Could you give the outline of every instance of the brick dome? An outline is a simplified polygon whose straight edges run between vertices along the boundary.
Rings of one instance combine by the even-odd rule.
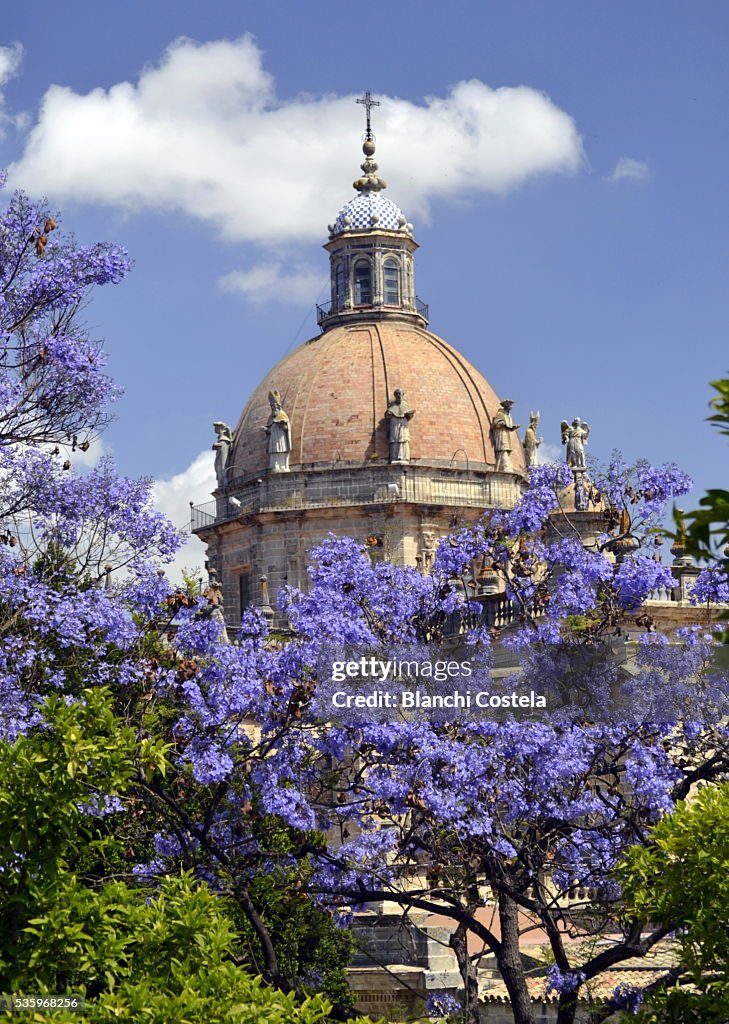
[[[340,463],[359,464],[388,463],[388,433],[384,415],[396,387],[402,389],[415,415],[410,424],[410,461],[481,468],[495,464],[490,434],[490,420],[499,407],[499,398],[483,376],[449,344],[431,332],[406,322],[355,322],[334,327],[296,349],[277,364],[255,390],[238,423],[230,465],[232,478],[264,471],[269,464],[263,428],[270,414],[268,391],[278,390],[292,426],[291,470],[304,465]],[[524,455],[519,441],[515,439],[512,460],[515,471],[524,473]]]

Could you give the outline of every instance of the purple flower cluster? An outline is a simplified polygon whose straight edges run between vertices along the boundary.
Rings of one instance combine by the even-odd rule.
[[[638,553],[621,561],[614,578],[614,584],[620,605],[625,611],[634,611],[646,601],[652,591],[661,588],[673,589],[679,583],[672,575],[670,568],[642,554]]]
[[[715,566],[701,570],[690,592],[690,602],[695,605],[702,604],[708,605],[713,604],[729,603],[729,575],[722,569]]]
[[[459,1012],[462,1008],[462,1003],[458,998],[447,992],[438,992],[429,994],[426,1000],[426,1012],[430,1018],[444,1018]]]
[[[50,691],[61,690],[69,700],[85,686],[136,686],[143,675],[137,648],[148,624],[167,596],[153,565],[170,559],[181,542],[177,532],[152,506],[150,481],[134,481],[119,475],[108,458],[81,477],[72,470],[73,452],[86,449],[108,418],[108,406],[120,393],[104,372],[105,360],[100,343],[89,337],[76,318],[76,310],[92,286],[120,282],[130,267],[125,251],[102,242],[85,247],[63,235],[53,214],[19,193],[11,197],[0,216],[0,538],[0,624],[3,640],[0,656],[0,732],[9,738],[37,724],[37,705]],[[110,589],[110,570],[128,567],[132,576]]]
[[[560,505],[560,493],[571,483],[572,477],[568,466],[564,462],[558,464],[532,467],[529,472],[529,487],[513,510],[507,513],[504,518],[504,526],[510,535],[517,536],[523,533],[534,533],[539,531],[550,516]]]
[[[64,443],[76,435],[81,440],[104,424],[108,415],[106,408],[119,392],[104,373],[104,362],[99,343],[88,338],[76,320],[75,311],[92,286],[120,282],[131,265],[122,248],[102,242],[83,247],[63,235],[50,211],[18,192],[12,196],[0,216],[0,366],[0,436],[18,443]]]
[[[586,976],[583,971],[563,971],[555,964],[548,969],[547,976],[547,991],[553,991],[559,994],[571,994],[577,992],[581,984],[586,980]]]
[[[591,479],[600,496],[603,506],[616,510],[629,509],[633,532],[658,526],[671,500],[684,495],[691,489],[692,480],[672,462],[660,467],[654,467],[645,460],[640,460],[631,466],[623,458],[619,452],[614,452],[606,469],[602,471],[595,467],[591,471]]]
[[[620,983],[614,990],[611,999],[616,1008],[624,1010],[634,1015],[638,1013],[644,1002],[645,997],[642,990],[626,983]]]

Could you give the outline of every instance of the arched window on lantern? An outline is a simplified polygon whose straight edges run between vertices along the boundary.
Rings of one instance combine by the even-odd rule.
[[[385,305],[400,305],[400,269],[398,261],[393,258],[389,258],[384,262],[383,271],[384,301]]]
[[[354,300],[356,305],[369,305],[372,301],[372,282],[371,267],[369,261],[363,260],[358,260],[354,267]]]
[[[346,273],[344,263],[342,262],[337,264],[335,272],[335,309],[340,310],[344,307],[346,299]]]

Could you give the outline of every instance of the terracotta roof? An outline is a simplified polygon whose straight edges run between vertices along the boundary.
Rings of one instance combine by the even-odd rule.
[[[665,972],[665,967],[654,970],[615,970],[602,973],[599,977],[580,989],[581,1000],[585,1000],[589,997],[594,1000],[605,1000],[610,998],[619,984],[641,989],[652,983]],[[554,991],[546,992],[547,981],[545,977],[527,978],[527,985],[531,999],[536,1002],[556,1003],[560,997]],[[482,988],[479,999],[484,1002],[506,1003],[510,1001],[504,982],[499,980]]]
[[[265,425],[270,412],[268,391],[278,389],[292,426],[291,467],[315,463],[388,461],[388,435],[384,415],[396,387],[404,390],[406,402],[416,411],[410,425],[411,459],[481,466],[495,462],[489,431],[491,419],[499,406],[499,398],[483,376],[447,342],[423,328],[395,320],[338,326],[305,343],[280,361],[253,392],[236,429],[232,463],[235,476],[260,472],[267,466]],[[516,439],[512,459],[515,470],[523,472],[524,460],[520,443]]]
[[[641,989],[651,984],[677,964],[677,944],[669,939],[658,943],[642,957],[634,957],[621,962],[612,969],[604,972],[584,985],[580,990],[581,999],[605,1000],[610,998],[619,985],[624,985],[634,988]],[[532,1000],[540,1002],[557,1002],[559,997],[554,991],[547,992],[547,982],[546,975],[527,977],[527,986]],[[508,1002],[509,998],[504,982],[498,977],[491,981],[482,982],[481,999],[486,1002]],[[614,943],[607,939],[597,944],[607,948]]]

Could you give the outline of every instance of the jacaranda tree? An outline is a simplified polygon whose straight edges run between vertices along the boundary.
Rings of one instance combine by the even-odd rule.
[[[655,528],[666,502],[684,491],[688,482],[672,467],[626,466],[616,459],[604,475],[594,474],[596,505],[605,511],[604,532],[589,549],[570,530],[570,517],[557,512],[564,471],[544,468],[532,473],[532,486],[514,511],[494,514],[440,546],[434,574],[425,580],[412,570],[373,565],[351,542],[333,540],[319,551],[308,595],[289,595],[288,611],[301,640],[281,655],[292,679],[306,677],[294,659],[315,665],[312,649],[324,641],[385,648],[394,641],[442,642],[454,599],[454,581],[472,576],[473,566],[486,563],[500,578],[517,612],[515,625],[500,641],[516,656],[518,685],[561,690],[566,682],[587,685],[592,701],[589,713],[541,723],[470,721],[463,714],[454,722],[337,723],[314,741],[328,765],[333,757],[342,770],[325,776],[314,811],[346,840],[321,858],[321,886],[351,905],[383,898],[452,918],[453,944],[464,978],[469,1019],[477,1020],[477,983],[465,940],[472,935],[494,956],[509,990],[515,1022],[534,1020],[520,953],[520,914],[546,933],[554,963],[548,978],[560,996],[559,1022],[573,1021],[580,987],[625,959],[644,953],[671,931],[670,923],[651,928],[623,914],[613,868],[625,847],[647,840],[650,827],[697,783],[724,777],[729,765],[727,737],[715,714],[726,700],[726,679],[713,665],[713,642],[701,631],[685,629],[672,642],[656,633],[643,605],[653,588],[674,585],[668,569],[653,559]],[[291,758],[289,797],[316,784],[317,766],[302,787],[309,766]],[[618,686],[629,700],[616,713],[590,720]],[[608,932],[621,936],[586,956],[580,939]],[[497,906],[499,929],[487,926],[479,911],[487,902]],[[476,616],[471,622],[474,647],[489,642]],[[678,709],[685,709],[693,721],[676,722]]]
[[[157,707],[154,688],[159,680],[197,680],[190,630],[209,635],[208,601],[171,587],[160,571],[181,543],[178,534],[151,503],[151,481],[125,479],[106,458],[86,474],[74,473],[74,453],[87,451],[107,421],[117,390],[105,373],[102,347],[85,330],[79,314],[93,286],[119,282],[130,268],[125,252],[111,244],[80,245],[61,231],[59,218],[21,194],[13,195],[0,216],[0,739],[7,776],[2,806],[6,816],[0,872],[0,917],[4,922],[0,971],[5,989],[42,990],[67,983],[102,996],[126,986],[123,1002],[162,1000],[157,1019],[176,1017],[174,990],[150,974],[143,986],[144,951],[127,963],[124,950],[137,948],[144,928],[145,876],[132,870],[154,852],[155,835],[166,821],[159,808],[183,806],[194,821],[211,792],[198,784],[178,753],[170,763],[169,786],[160,785],[166,761],[150,771],[146,748],[175,751],[181,731],[181,700]],[[222,883],[223,848],[214,873],[206,873],[200,856],[186,858],[200,880],[214,879],[218,894],[235,890],[222,930],[236,933],[239,949],[228,948],[216,974],[231,998],[219,1011],[221,1020],[300,1019],[292,1004],[322,986],[341,996],[343,966],[350,952],[346,937],[331,928],[327,914],[306,898],[288,866],[275,875],[261,859]],[[94,694],[104,691],[107,703],[93,736],[66,722],[67,730],[48,718],[49,700],[59,715],[94,706]],[[301,843],[284,821],[253,817],[274,856]],[[183,916],[210,897],[174,891],[174,880],[153,916],[167,905]],[[234,979],[247,969],[291,993],[277,1002]],[[60,961],[62,942],[53,943],[54,926],[62,920],[67,949],[77,949],[76,967]],[[266,951],[278,940],[285,968],[267,971]],[[89,927],[90,918],[104,916],[103,907],[119,911],[107,930]],[[75,751],[54,775],[48,748]],[[301,1020],[329,1018],[329,1004],[319,1002],[301,1015]],[[213,926],[197,943],[220,961]],[[222,666],[232,676],[247,669],[245,651]],[[167,630],[176,613],[182,616],[179,644],[168,640]],[[280,903],[290,894],[293,920],[284,928]],[[247,1009],[231,1016],[236,997],[246,995]],[[11,771],[12,761],[25,756],[29,772]],[[334,1016],[346,1017],[346,999],[341,999]],[[208,1004],[194,1018],[213,1019]],[[13,814],[22,806],[27,813],[12,826]],[[255,900],[246,885],[257,881]],[[123,781],[113,775],[123,761]],[[182,966],[190,951],[179,949]]]
[[[559,510],[566,482],[564,467],[533,471],[531,485],[515,510],[494,513],[440,545],[433,574],[372,561],[354,541],[332,538],[315,551],[309,592],[284,596],[293,637],[286,645],[269,643],[262,617],[246,614],[237,645],[223,643],[221,625],[189,608],[178,616],[177,647],[189,667],[155,674],[155,706],[180,709],[174,729],[178,770],[196,783],[197,813],[159,788],[148,795],[164,818],[150,872],[193,860],[234,889],[262,869],[284,871],[306,860],[308,890],[343,914],[383,899],[448,918],[453,922],[451,942],[464,980],[464,1011],[471,1022],[478,1019],[476,970],[469,938],[495,957],[509,991],[515,1022],[529,1024],[535,1020],[519,946],[524,923],[543,929],[551,950],[550,984],[559,994],[559,1024],[573,1021],[581,988],[625,959],[643,955],[671,931],[670,923],[650,928],[624,913],[614,867],[628,846],[649,841],[650,828],[698,783],[724,778],[729,767],[729,745],[719,715],[726,699],[726,680],[714,665],[712,636],[701,628],[681,630],[672,640],[657,633],[644,603],[654,589],[676,585],[669,568],[654,559],[659,520],[668,502],[685,491],[689,481],[674,467],[626,466],[616,458],[603,476],[593,471],[593,505],[600,510],[602,529],[587,548],[573,526],[580,518]],[[450,716],[406,721],[394,714],[375,720],[333,715],[323,650],[381,652],[415,645],[443,653],[463,631],[470,650],[487,658],[497,643],[515,665],[506,686],[583,693],[552,720],[531,722]],[[514,623],[499,639],[466,593],[476,564],[496,574],[515,611]],[[300,844],[273,858],[257,822],[270,814],[299,832]],[[586,955],[584,940],[605,934],[613,938]],[[275,949],[264,950],[266,972],[276,977]],[[496,906],[499,928],[486,925],[483,908]],[[616,689],[622,698],[610,712]]]

